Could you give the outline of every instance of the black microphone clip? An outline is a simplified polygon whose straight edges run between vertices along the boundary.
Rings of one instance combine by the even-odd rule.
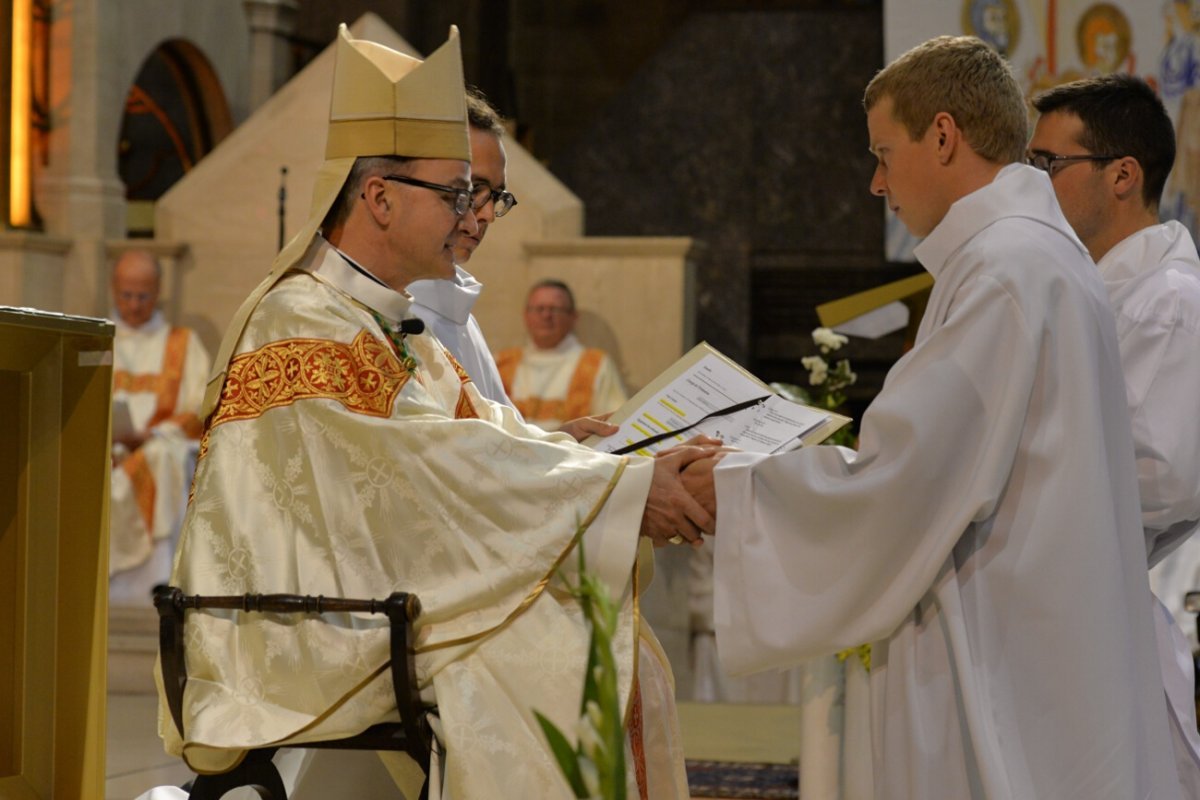
[[[399,328],[400,333],[404,335],[418,335],[424,332],[426,327],[424,322],[419,318],[414,317],[401,320]]]

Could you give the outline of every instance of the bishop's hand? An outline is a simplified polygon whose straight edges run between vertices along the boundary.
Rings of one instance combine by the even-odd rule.
[[[716,449],[712,447],[680,446],[656,457],[653,477],[642,520],[640,534],[649,538],[658,546],[686,541],[698,545],[702,542],[701,533],[714,531],[715,518],[685,487],[682,477],[683,470],[694,462],[712,456]]]

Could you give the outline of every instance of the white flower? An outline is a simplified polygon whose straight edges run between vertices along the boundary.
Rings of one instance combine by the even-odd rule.
[[[827,353],[839,349],[849,341],[846,336],[836,333],[832,329],[824,327],[819,327],[813,330],[812,335],[814,343],[818,345],[822,353]]]
[[[828,374],[828,363],[820,356],[808,356],[801,359],[803,365],[809,372],[809,383],[814,386],[819,385],[824,383]]]

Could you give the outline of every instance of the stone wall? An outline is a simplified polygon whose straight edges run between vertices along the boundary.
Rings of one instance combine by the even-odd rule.
[[[584,134],[548,159],[555,173],[585,202],[588,235],[691,235],[708,246],[698,274],[697,334],[770,380],[802,380],[799,357],[812,351],[807,332],[816,326],[815,305],[911,273],[914,267],[883,263],[883,203],[867,191],[875,159],[870,155],[861,97],[865,85],[882,63],[882,19],[878,4],[791,3],[789,9],[765,9],[751,3],[751,10],[732,10],[732,4],[688,14],[615,97],[594,112]],[[863,391],[873,391],[900,350],[898,336],[872,343],[856,342],[851,356],[865,373]]]

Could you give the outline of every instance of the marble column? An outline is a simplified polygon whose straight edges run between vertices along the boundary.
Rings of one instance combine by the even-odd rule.
[[[102,0],[76,0],[54,5],[50,33],[50,97],[51,119],[47,164],[35,173],[35,200],[48,234],[74,240],[69,252],[63,254],[58,277],[51,268],[44,275],[30,276],[30,287],[61,279],[61,306],[49,310],[86,315],[101,315],[108,306],[103,240],[124,234],[125,212],[124,187],[117,174],[115,157],[117,129],[126,88],[111,80],[111,44],[117,39],[118,21],[109,8],[101,14]]]
[[[291,77],[292,62],[288,37],[295,32],[296,16],[299,5],[297,0],[242,0],[251,34],[250,68],[249,72],[250,86],[249,97],[251,109],[257,108]]]

